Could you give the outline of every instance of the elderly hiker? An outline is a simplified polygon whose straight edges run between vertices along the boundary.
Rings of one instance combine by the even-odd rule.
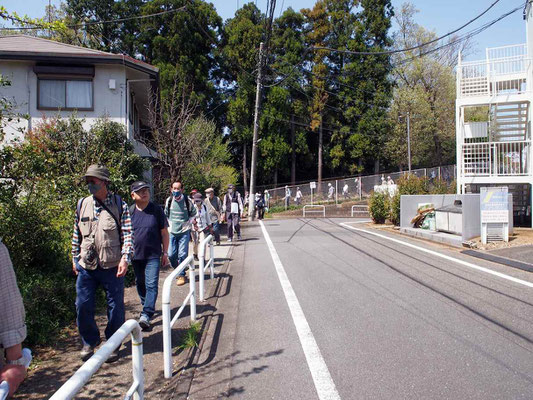
[[[160,266],[169,264],[168,256],[169,238],[167,219],[162,208],[158,205],[150,201],[150,185],[143,181],[136,181],[130,186],[132,199],[135,203],[129,208],[133,227],[135,233],[133,266],[136,278],[136,285],[142,308],[139,320],[139,324],[144,331],[151,329],[151,320],[155,312],[155,307],[158,294],[158,287]]]
[[[173,268],[175,268],[188,257],[189,247],[191,223],[196,213],[196,209],[189,198],[183,190],[181,181],[175,181],[171,187],[171,196],[166,199],[164,212],[167,217],[169,222],[170,240],[169,260]],[[178,286],[182,286],[186,283],[185,270],[181,272],[176,281]]]
[[[208,211],[201,194],[197,193],[193,198],[194,204],[196,208],[196,215],[193,221],[192,229],[195,234],[195,240],[193,244],[193,252],[195,256],[195,259],[198,259],[198,247],[199,243],[207,237],[209,233],[211,233],[213,228],[212,227],[211,218]]]
[[[203,201],[206,206],[210,217],[210,221],[213,226],[213,232],[216,244],[220,246],[220,227],[219,223],[222,218],[222,203],[220,199],[214,195],[214,188],[209,188],[205,190],[206,194],[206,199]]]
[[[224,198],[223,205],[223,209],[225,212],[225,218],[227,222],[227,228],[228,242],[232,242],[233,239],[234,229],[237,234],[238,240],[241,240],[240,225],[240,218],[242,217],[243,209],[243,205],[241,196],[239,192],[235,191],[235,187],[233,184],[229,184],[227,192]]]
[[[31,361],[31,351],[28,349],[22,349],[21,343],[25,340],[27,333],[27,328],[25,322],[25,311],[22,298],[16,282],[16,278],[12,263],[7,249],[0,239],[0,305],[2,308],[0,315],[0,399],[7,397],[12,396],[22,382],[25,378],[27,369]]]
[[[291,191],[289,187],[286,184],[285,189],[285,193],[284,200],[285,208],[288,208],[290,204],[291,195]]]
[[[133,234],[129,208],[119,195],[113,194],[108,187],[110,180],[109,170],[104,166],[95,164],[88,167],[84,177],[91,195],[79,200],[77,206],[72,241],[73,272],[77,275],[76,292],[77,325],[84,345],[79,355],[84,361],[91,357],[95,348],[101,341],[100,334],[94,318],[95,308],[95,297],[98,286],[102,286],[106,294],[108,323],[104,333],[107,340],[121,327],[125,320],[124,295],[124,277],[133,256]],[[116,361],[119,356],[119,346],[106,362]]]
[[[301,193],[300,187],[297,187],[296,192],[295,201],[298,206],[301,205],[302,200],[303,196],[302,191]]]

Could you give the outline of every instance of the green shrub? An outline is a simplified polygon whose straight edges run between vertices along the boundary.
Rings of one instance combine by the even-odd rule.
[[[401,194],[397,193],[391,198],[390,199],[390,213],[389,218],[392,224],[396,225],[397,227],[400,223],[400,206]]]
[[[372,192],[372,193],[369,199],[369,212],[372,219],[374,223],[379,224],[383,224],[389,216],[389,206],[388,195],[381,193],[376,192]]]
[[[68,120],[46,120],[26,135],[26,139],[22,142],[3,147],[0,151],[0,175],[6,179],[0,187],[0,231],[11,256],[26,310],[26,321],[28,328],[28,344],[49,344],[55,341],[60,329],[75,321],[75,278],[72,272],[70,246],[76,203],[78,199],[89,194],[81,178],[88,165],[97,162],[107,165],[110,169],[113,188],[127,200],[129,196],[128,186],[133,181],[141,178],[146,165],[142,159],[136,154],[127,139],[122,125],[103,119],[99,121],[88,131],[83,129],[82,120],[72,118]]]

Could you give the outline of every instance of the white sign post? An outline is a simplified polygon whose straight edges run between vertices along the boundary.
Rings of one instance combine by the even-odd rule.
[[[313,205],[313,190],[316,189],[316,182],[310,182],[311,196],[311,205]]]
[[[508,187],[482,187],[480,190],[480,203],[481,223],[482,243],[485,244],[489,241],[500,240],[508,242],[509,224],[509,212]]]

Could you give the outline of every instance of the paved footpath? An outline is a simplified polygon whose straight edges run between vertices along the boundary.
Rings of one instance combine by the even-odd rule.
[[[243,234],[245,241],[235,244],[224,288],[218,300],[205,342],[196,358],[194,376],[188,392],[189,399],[212,399],[226,397],[260,399],[533,399],[533,274],[467,256],[442,246],[366,228],[361,232],[361,225],[339,225],[343,220],[332,219],[267,221],[263,223],[270,243],[258,223],[247,224]]]
[[[19,390],[15,398],[47,399],[83,364],[78,355],[81,346],[77,332],[72,331],[70,338],[59,340],[52,357],[40,363],[30,374]],[[145,399],[168,398],[166,392],[172,389],[172,382],[164,379],[163,375],[162,330],[161,303],[163,282],[173,270],[168,267],[161,270],[159,284],[159,291],[153,328],[150,332],[143,332],[143,339],[145,382]],[[110,364],[104,364],[77,396],[76,399],[123,399],[132,382],[131,359],[131,341],[128,337],[120,351],[121,358],[117,362]],[[175,325],[172,334],[175,361],[184,357],[186,352],[177,349],[180,337],[190,323],[189,307],[186,307],[182,315]],[[125,289],[126,319],[137,319],[141,310],[140,301],[134,286]],[[228,261],[228,256],[231,252],[231,245],[223,242],[221,246],[215,246],[215,272],[218,273]],[[173,288],[172,305],[172,313],[176,312],[179,306],[189,291],[189,284]],[[97,320],[103,339],[103,333],[107,321],[104,315],[98,315]],[[206,271],[206,293],[216,284],[217,279],[211,281]],[[200,315],[205,312],[205,305],[197,304],[197,314]],[[198,269],[196,269],[196,278],[198,281]]]

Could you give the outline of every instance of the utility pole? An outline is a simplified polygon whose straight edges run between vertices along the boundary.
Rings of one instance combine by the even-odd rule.
[[[407,130],[408,158],[408,168],[410,174],[411,172],[411,153],[410,134],[410,115],[408,111],[407,113]]]
[[[259,54],[258,69],[256,95],[255,109],[253,133],[252,152],[250,178],[248,206],[249,210],[248,220],[253,221],[254,217],[255,187],[257,156],[257,148],[259,125],[259,117],[261,97],[263,60],[263,42],[260,43]]]

